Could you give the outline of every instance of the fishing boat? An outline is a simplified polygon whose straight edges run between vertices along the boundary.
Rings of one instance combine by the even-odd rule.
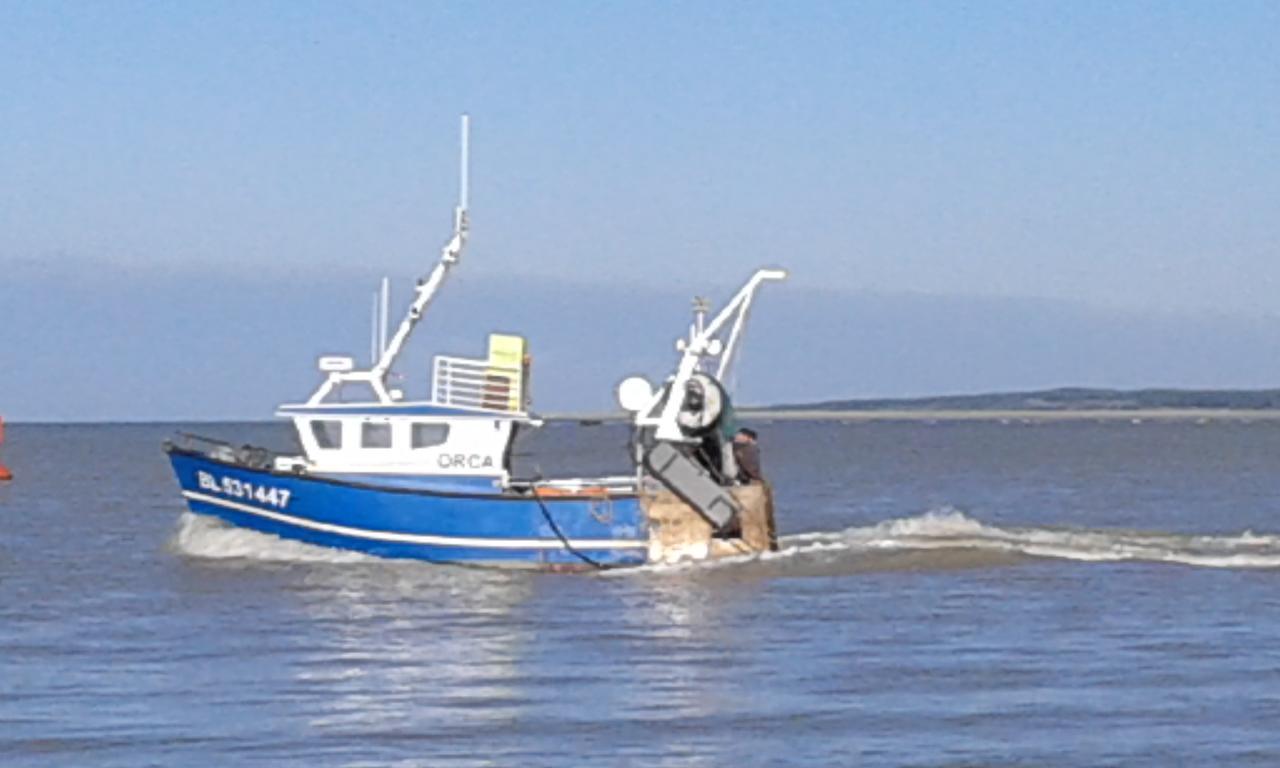
[[[759,269],[714,318],[705,303],[698,304],[687,336],[677,342],[679,361],[673,373],[658,387],[639,376],[623,380],[616,394],[632,425],[630,474],[604,477],[524,478],[512,476],[511,455],[518,434],[543,423],[530,411],[528,342],[520,336],[491,333],[485,357],[435,356],[430,400],[411,401],[389,383],[394,364],[450,272],[459,264],[468,238],[467,119],[463,118],[461,196],[453,217],[453,231],[431,273],[417,283],[414,297],[396,331],[367,369],[357,369],[352,357],[319,357],[320,384],[305,402],[278,406],[277,415],[291,421],[299,451],[290,455],[183,433],[164,444],[189,511],[249,529],[322,546],[353,550],[377,556],[446,563],[567,570],[621,567],[762,552],[775,547],[771,488],[759,478],[740,479],[733,452],[733,407],[723,383],[741,339],[752,301],[762,283],[786,277],[781,270]],[[352,389],[364,393],[363,399],[350,399]]]

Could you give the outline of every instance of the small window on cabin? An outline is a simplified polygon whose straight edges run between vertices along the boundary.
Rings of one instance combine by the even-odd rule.
[[[362,426],[362,435],[361,444],[363,448],[392,448],[392,431],[390,423],[382,422],[364,422]]]
[[[449,425],[445,424],[425,423],[413,423],[411,433],[411,443],[413,449],[419,449],[428,448],[444,444],[447,440],[449,432]]]
[[[337,449],[341,447],[342,437],[341,422],[334,420],[312,420],[310,424],[313,437],[320,448],[325,449]]]

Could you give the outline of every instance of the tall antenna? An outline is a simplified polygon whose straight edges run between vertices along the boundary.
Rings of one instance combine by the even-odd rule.
[[[427,278],[419,281],[415,290],[417,294],[396,331],[389,340],[385,340],[380,350],[380,358],[369,374],[381,383],[410,334],[419,321],[444,280],[449,269],[459,261],[467,240],[469,227],[467,211],[469,191],[469,115],[463,114],[461,118],[461,148],[459,204],[455,210],[454,229],[452,236],[442,249],[440,260]]]
[[[710,309],[710,303],[706,298],[699,296],[694,296],[692,304],[694,319],[690,329],[689,343],[692,344],[700,336],[704,333],[706,316]],[[698,370],[703,370],[702,361],[700,357],[697,366]]]
[[[367,381],[380,402],[389,403],[399,398],[386,388],[386,377],[408,338],[443,283],[448,272],[460,259],[468,238],[469,172],[469,115],[463,114],[461,118],[461,149],[459,201],[455,211],[453,233],[441,250],[439,260],[429,275],[417,282],[415,296],[395,332],[388,337],[389,328],[387,315],[389,304],[389,291],[385,279],[381,289],[374,294],[373,328],[371,332],[371,345],[374,349],[376,360],[368,371],[332,371],[325,381],[309,400],[310,404],[322,403],[334,387],[349,381]]]
[[[379,348],[379,324],[380,310],[379,293],[376,289],[372,295],[372,306],[370,332],[370,367],[376,364],[379,358],[381,351]]]
[[[384,276],[381,282],[379,333],[379,352],[381,354],[386,349],[387,343],[389,316],[390,287],[388,278]]]
[[[461,145],[459,210],[465,212],[469,206],[469,114],[464,113],[461,117]]]

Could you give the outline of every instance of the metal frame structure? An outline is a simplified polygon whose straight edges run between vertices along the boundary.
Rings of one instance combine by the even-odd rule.
[[[454,211],[453,234],[442,250],[440,260],[427,278],[418,281],[415,290],[417,294],[390,341],[385,341],[385,319],[381,323],[380,354],[376,362],[367,370],[329,370],[326,378],[309,399],[307,405],[321,405],[334,389],[348,383],[365,383],[371,388],[380,404],[392,404],[400,400],[387,387],[386,378],[412,332],[442,285],[450,269],[460,260],[466,244],[469,231],[468,213],[469,197],[469,115],[461,116],[461,148],[459,202]],[[386,287],[384,282],[382,307],[386,307]]]
[[[730,369],[746,323],[748,313],[756,292],[765,281],[782,281],[788,274],[781,269],[759,269],[711,321],[704,325],[701,318],[690,327],[690,338],[677,340],[677,349],[683,353],[670,384],[669,395],[656,417],[653,412],[663,394],[662,389],[655,393],[649,407],[636,412],[635,425],[642,427],[657,427],[653,435],[660,440],[682,442],[686,439],[677,422],[677,417],[684,405],[686,385],[692,376],[699,371],[703,358],[719,360],[715,378],[722,381]],[[732,319],[732,324],[727,341],[721,340],[719,334]]]

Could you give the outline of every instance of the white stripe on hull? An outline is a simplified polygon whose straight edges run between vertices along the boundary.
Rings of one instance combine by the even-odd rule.
[[[207,503],[256,515],[304,528],[363,539],[414,544],[456,547],[471,547],[514,550],[523,549],[535,549],[556,550],[565,548],[565,544],[558,539],[475,538],[403,533],[362,529],[310,520],[221,498],[185,490],[181,492],[187,499]],[[576,549],[587,550],[648,548],[648,542],[639,540],[581,539],[568,539],[569,545]]]

